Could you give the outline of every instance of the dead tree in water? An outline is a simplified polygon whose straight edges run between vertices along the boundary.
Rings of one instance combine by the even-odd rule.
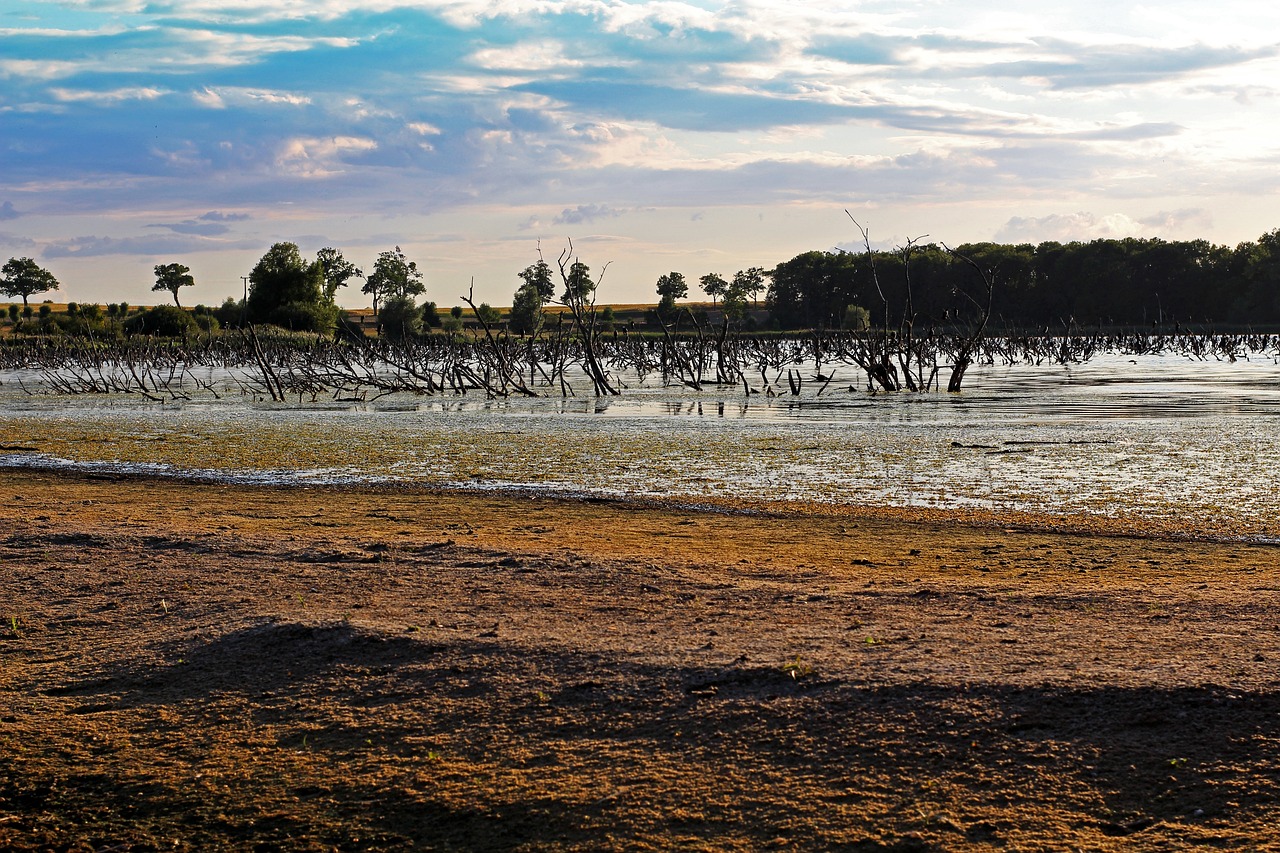
[[[843,353],[864,370],[872,387],[878,386],[884,391],[897,391],[903,388],[913,391],[927,390],[933,383],[937,371],[936,352],[931,336],[923,340],[917,338],[915,327],[917,318],[913,302],[910,258],[915,246],[924,236],[908,239],[906,245],[898,248],[903,265],[905,296],[902,317],[896,330],[891,330],[889,304],[879,281],[875,263],[875,254],[869,242],[869,230],[845,211],[862,235],[873,283],[881,300],[884,322],[880,330],[869,328],[863,332],[855,332],[854,339]],[[926,377],[925,367],[931,368]]]
[[[943,248],[952,257],[964,262],[977,272],[982,282],[982,295],[985,295],[985,301],[979,300],[966,291],[962,291],[964,296],[978,309],[978,318],[967,333],[957,334],[956,345],[952,354],[952,366],[947,390],[952,393],[959,392],[967,369],[972,363],[975,353],[983,338],[990,318],[994,291],[994,271],[982,267],[970,257],[950,248],[944,243]]]
[[[491,397],[507,397],[512,391],[525,396],[533,397],[538,395],[526,386],[523,380],[523,371],[518,361],[520,347],[514,345],[510,336],[504,333],[495,334],[487,318],[474,303],[474,281],[467,295],[460,298],[470,307],[483,329],[486,348],[477,353],[483,363],[483,378],[475,377]]]
[[[599,331],[595,301],[598,283],[589,278],[589,267],[574,256],[571,240],[559,257],[557,264],[565,290],[561,302],[571,312],[582,350],[582,362],[597,395],[615,396],[620,393],[613,385],[609,373],[603,366],[597,352],[597,346]],[[601,273],[601,279],[608,266],[607,263]]]

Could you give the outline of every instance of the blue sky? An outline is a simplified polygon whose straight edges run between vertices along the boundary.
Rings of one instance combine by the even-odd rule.
[[[656,277],[672,269],[690,278],[776,264],[806,250],[860,246],[846,208],[886,247],[923,235],[952,245],[970,241],[1028,242],[1132,236],[1239,243],[1280,226],[1280,11],[1254,2],[911,2],[734,2],[286,0],[1,0],[0,5],[0,257],[33,256],[63,281],[62,299],[154,303],[152,266],[177,260],[191,267],[198,284],[182,301],[216,303],[241,291],[241,278],[274,241],[296,241],[307,255],[331,245],[368,270],[377,254],[398,244],[425,271],[429,298],[453,306],[474,280],[477,298],[508,305],[521,269],[543,252],[553,260],[571,238],[580,258],[605,274],[600,297],[607,302],[652,301]],[[338,297],[347,306],[367,304],[357,291]]]

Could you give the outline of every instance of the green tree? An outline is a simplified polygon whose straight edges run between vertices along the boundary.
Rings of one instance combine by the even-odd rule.
[[[440,328],[442,323],[437,304],[433,301],[427,301],[421,308],[422,323],[424,327],[435,328]]]
[[[345,258],[340,250],[330,247],[326,247],[319,250],[316,260],[323,267],[324,275],[323,296],[326,301],[331,303],[335,301],[336,292],[339,288],[347,286],[348,281],[353,278],[363,278],[363,272],[357,267]]]
[[[510,317],[510,329],[517,334],[535,334],[540,331],[545,321],[543,309],[544,301],[541,297],[536,285],[525,284],[518,288],[514,296]]]
[[[753,302],[757,301],[759,293],[765,289],[765,271],[759,267],[753,267],[746,270],[741,270],[736,273],[730,287]]]
[[[329,332],[335,327],[338,313],[336,307],[323,300],[324,267],[317,261],[307,264],[295,243],[282,242],[273,245],[259,261],[250,274],[250,288],[246,305],[248,319],[252,322],[265,322],[300,331]]]
[[[670,319],[676,312],[676,300],[686,298],[688,294],[688,287],[684,275],[678,272],[669,272],[659,277],[656,284],[656,290],[660,298],[657,310],[662,319]]]
[[[542,305],[552,300],[555,294],[555,287],[550,266],[542,259],[534,263],[521,272],[519,276],[524,282],[523,286],[533,288]]]
[[[857,303],[858,295],[855,278],[855,259],[852,253],[809,251],[779,265],[770,273],[771,281],[767,302],[774,317],[782,327],[790,329],[824,327],[831,328],[840,326],[847,305]],[[732,285],[730,290],[736,292],[745,302],[746,292]],[[745,275],[742,282],[749,283]]]
[[[379,313],[378,308],[380,301],[396,298],[408,299],[412,303],[415,297],[425,292],[425,286],[422,281],[422,275],[415,262],[409,261],[398,245],[394,249],[380,254],[375,263],[373,271],[367,278],[361,291],[372,296],[375,314]]]
[[[511,330],[519,334],[536,334],[543,326],[545,319],[543,309],[547,302],[554,298],[555,288],[551,267],[541,258],[535,263],[526,268],[517,275],[523,282],[514,295],[509,321]]]
[[[377,314],[379,334],[391,340],[406,340],[421,333],[423,321],[421,310],[417,308],[411,296],[392,295],[382,304],[382,310]]]
[[[659,296],[663,298],[669,298],[673,300],[686,298],[688,294],[688,286],[684,275],[678,272],[670,272],[659,277],[657,281],[656,290]]]
[[[182,264],[174,262],[153,267],[156,280],[152,287],[152,292],[167,291],[171,293],[175,301],[175,306],[180,307],[179,290],[183,287],[189,287],[195,284],[188,267]]]
[[[700,278],[700,285],[704,293],[711,297],[713,305],[716,303],[717,299],[723,296],[726,292],[728,288],[728,283],[723,277],[716,273],[709,273]]]
[[[590,267],[579,260],[574,260],[562,274],[565,287],[561,300],[568,306],[572,307],[584,308],[593,301],[593,297],[597,284],[590,276]]]
[[[29,307],[28,298],[35,294],[59,290],[59,282],[49,271],[40,267],[30,258],[10,258],[0,269],[0,292],[10,297],[21,297],[25,308]]]
[[[843,324],[843,328],[853,331],[867,331],[870,327],[870,315],[866,308],[858,305],[851,304],[846,307]]]
[[[133,316],[124,323],[124,331],[130,335],[137,334],[170,337],[182,337],[198,328],[197,320],[186,311],[176,306],[159,305]]]

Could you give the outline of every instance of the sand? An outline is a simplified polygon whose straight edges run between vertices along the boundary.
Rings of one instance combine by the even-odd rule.
[[[808,507],[692,508],[391,489],[274,489],[8,470],[0,482],[0,848],[16,850],[506,850],[833,849],[866,851],[1280,849],[1280,550],[1270,545],[1188,539],[1096,521]]]

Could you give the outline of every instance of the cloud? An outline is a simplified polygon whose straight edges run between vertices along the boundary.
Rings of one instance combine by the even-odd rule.
[[[11,201],[6,201],[0,205],[0,221],[10,220],[18,218],[23,214],[17,211]]]
[[[625,211],[617,210],[606,205],[591,204],[587,205],[580,205],[574,208],[564,210],[554,218],[553,224],[568,224],[572,225],[581,224],[588,224],[599,220],[616,218],[624,215]]]
[[[124,237],[118,238],[107,236],[81,236],[52,242],[46,245],[42,254],[47,258],[70,258],[119,255],[163,256],[215,250],[256,248],[261,241],[255,240],[242,240],[231,243],[206,239],[196,235],[170,235]]]
[[[0,232],[0,248],[6,251],[14,251],[31,252],[35,250],[38,245],[36,241],[24,235],[18,235],[4,232]]]
[[[323,178],[344,172],[347,158],[354,154],[376,150],[379,144],[373,139],[351,136],[335,136],[327,138],[315,138],[297,137],[283,141],[279,148],[275,162],[276,167],[285,173],[306,178]]]
[[[1160,138],[1177,135],[1185,129],[1181,125],[1171,122],[1145,122],[1131,125],[1115,125],[1109,124],[1096,129],[1064,134],[1064,138],[1099,141],[1133,141]]]
[[[1166,235],[1173,235],[1210,227],[1212,223],[1212,218],[1208,212],[1202,208],[1183,208],[1171,211],[1160,211],[1152,215],[1138,218],[1138,222],[1146,228],[1154,230],[1157,234]]]
[[[1032,9],[998,0],[978,11],[939,3],[671,2],[664,0],[290,0],[277,4],[190,0],[97,0],[39,5],[0,28],[0,198],[41,198],[41,229],[62,256],[176,252],[236,245],[248,217],[284,234],[353,228],[348,244],[366,239],[373,219],[388,246],[431,231],[489,228],[506,240],[608,220],[619,237],[631,237],[658,219],[638,213],[660,207],[686,222],[705,213],[699,240],[742,240],[720,223],[751,221],[755,213],[874,202],[929,231],[937,211],[973,204],[972,240],[992,232],[1059,239],[1190,230],[1245,216],[1236,196],[1274,188],[1274,140],[1280,127],[1280,99],[1268,82],[1280,69],[1273,13],[1255,9],[1251,30],[1204,25],[1237,14],[1173,1],[1157,15],[1112,9],[1098,0]],[[104,225],[105,236],[84,237],[72,214],[135,223],[138,211],[188,211],[149,215],[146,228]],[[1163,211],[1137,217],[1033,212],[1077,209]],[[771,239],[793,252],[798,236],[779,228]]]
[[[1280,47],[1273,45],[1249,49],[1198,44],[1179,46],[1128,44],[1092,46],[1055,39],[1042,38],[1034,41],[1035,51],[1046,57],[981,65],[966,72],[975,76],[1032,78],[1045,80],[1053,89],[1069,89],[1143,85],[1177,79],[1197,72],[1242,65],[1276,56]]]
[[[100,106],[113,106],[128,101],[145,101],[158,99],[170,93],[166,90],[150,87],[130,87],[105,91],[75,90],[63,88],[50,88],[49,92],[55,100],[62,102],[81,102],[94,104]]]
[[[996,241],[1008,243],[1039,243],[1048,241],[1065,242],[1082,241],[1136,236],[1144,230],[1141,223],[1123,214],[1112,214],[1100,217],[1088,212],[1078,212],[1073,214],[1053,214],[1036,218],[1014,217],[1008,220],[995,236]]]
[[[209,211],[201,216],[176,223],[151,224],[145,227],[167,229],[175,233],[210,237],[219,236],[227,233],[232,229],[225,223],[243,221],[250,218],[249,214],[239,213],[223,213],[216,211]]]

